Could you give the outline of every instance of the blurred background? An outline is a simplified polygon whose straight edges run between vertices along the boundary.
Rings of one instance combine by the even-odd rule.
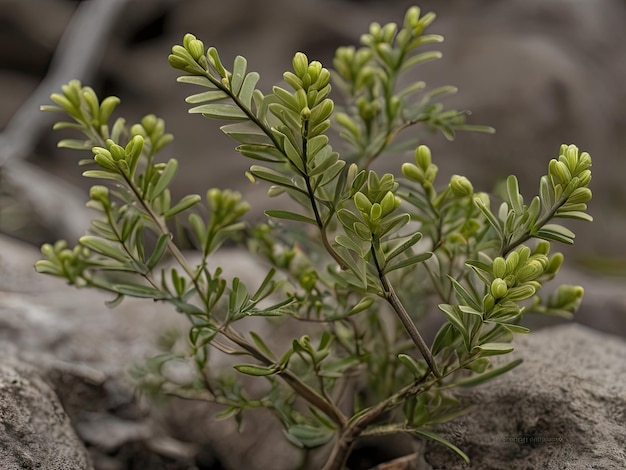
[[[85,204],[89,182],[83,179],[77,161],[87,155],[55,147],[62,135],[50,129],[57,116],[37,111],[61,85],[74,77],[93,87],[101,98],[114,94],[123,100],[115,115],[125,115],[131,124],[150,112],[162,117],[175,139],[162,158],[177,157],[181,168],[174,185],[175,196],[193,192],[203,194],[209,186],[242,190],[253,206],[251,217],[260,219],[266,206],[266,185],[253,185],[243,176],[250,163],[233,151],[233,142],[219,131],[217,124],[187,113],[187,86],[176,83],[177,72],[168,66],[167,57],[173,44],[180,43],[184,34],[191,31],[208,46],[216,46],[226,64],[239,54],[248,58],[249,69],[261,72],[260,88],[266,90],[279,81],[298,50],[330,67],[336,47],[356,44],[371,22],[401,22],[406,9],[414,4],[439,16],[428,32],[444,35],[443,59],[419,66],[414,77],[430,86],[455,85],[460,92],[444,102],[448,107],[471,110],[470,123],[495,126],[496,135],[461,133],[452,143],[423,129],[412,130],[430,147],[444,184],[452,173],[467,175],[477,190],[490,191],[506,176],[515,173],[528,200],[537,193],[539,180],[562,143],[573,143],[593,156],[593,199],[588,207],[596,222],[570,224],[577,235],[575,250],[564,248],[572,275],[596,299],[579,320],[603,330],[626,335],[626,301],[624,296],[626,215],[626,113],[626,3],[620,0],[579,1],[575,0],[432,0],[414,1],[302,0],[98,0],[0,0],[0,233],[36,245],[60,238],[75,240],[86,230]],[[378,168],[397,172],[402,162],[412,158],[411,152],[378,163]]]

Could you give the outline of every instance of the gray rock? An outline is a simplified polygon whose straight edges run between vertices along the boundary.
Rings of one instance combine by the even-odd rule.
[[[619,338],[597,332],[577,324],[545,329],[516,340],[516,350],[511,356],[524,358],[524,362],[511,372],[478,387],[459,390],[458,395],[476,405],[475,412],[440,427],[440,433],[467,453],[471,460],[471,469],[590,469],[626,469],[626,343]],[[427,443],[424,452],[424,458],[431,468],[451,470],[468,468],[458,456],[439,444]]]
[[[77,436],[68,417],[55,393],[36,368],[3,351],[0,367],[0,461],[4,470],[18,470],[42,468],[49,470],[88,470],[93,468],[85,448]]]

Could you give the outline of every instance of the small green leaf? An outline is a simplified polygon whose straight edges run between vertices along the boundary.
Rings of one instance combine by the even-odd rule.
[[[230,84],[231,92],[236,96],[238,96],[246,74],[247,66],[247,60],[242,56],[238,55],[234,60],[232,74],[230,80]]]
[[[247,375],[256,376],[268,376],[276,374],[279,372],[279,369],[272,367],[267,367],[255,365],[242,364],[240,365],[235,365],[234,368],[239,372]]]
[[[178,166],[178,162],[174,159],[170,159],[165,166],[161,173],[158,177],[156,184],[150,193],[150,201],[152,201],[162,194],[162,193],[168,186],[174,177],[177,171]]]
[[[489,223],[496,231],[502,237],[502,226],[500,222],[496,218],[491,211],[479,197],[474,199],[475,204],[480,211],[485,217]]]
[[[116,307],[121,304],[124,298],[124,295],[120,294],[119,294],[112,300],[104,302],[106,306],[111,309]]]
[[[481,352],[481,357],[485,357],[489,356],[505,354],[512,352],[515,349],[508,343],[486,343],[478,346]]]
[[[333,431],[325,427],[319,427],[303,424],[299,424],[288,427],[285,433],[288,440],[295,445],[302,448],[314,448],[319,447],[329,442],[334,435]]]
[[[77,150],[87,150],[93,148],[93,143],[89,140],[84,141],[75,139],[65,139],[58,142],[57,147],[61,148],[65,148]]]
[[[420,434],[445,446],[449,448],[459,455],[468,465],[470,463],[470,459],[463,451],[453,444],[442,437],[430,431],[422,429],[414,429],[413,432],[417,434]]]
[[[439,304],[438,306],[440,310],[442,310],[446,316],[448,320],[459,332],[462,336],[467,350],[469,351],[470,343],[469,332],[466,326],[462,320],[458,308],[452,305],[446,304]]]
[[[221,100],[229,97],[228,94],[221,90],[213,90],[191,95],[185,99],[186,102],[192,104],[211,102]]]
[[[119,181],[125,181],[124,179],[120,174],[109,171],[103,170],[88,170],[81,173],[85,177],[92,178],[105,179],[109,179]]]
[[[146,263],[148,270],[152,270],[159,262],[163,256],[167,248],[169,240],[171,239],[171,235],[169,233],[165,233],[160,235],[158,239],[154,250],[150,257]]]
[[[254,93],[256,84],[259,80],[260,76],[257,72],[252,72],[247,74],[244,80],[240,90],[238,94],[238,98],[242,105],[247,108],[251,107],[252,98]]]
[[[523,199],[519,193],[519,187],[517,179],[514,175],[510,175],[507,179],[506,185],[509,201],[515,212],[520,216],[523,212]]]
[[[403,253],[421,240],[423,236],[420,232],[417,232],[407,240],[391,250],[390,252],[386,254],[386,263],[388,263],[394,258]]]
[[[448,277],[450,280],[456,293],[465,303],[467,305],[478,311],[481,309],[480,305],[481,301],[474,295],[468,291],[453,277],[448,275]]]
[[[427,372],[428,368],[425,364],[421,364],[417,362],[414,358],[406,354],[400,353],[402,354],[398,354],[398,360],[403,363],[416,378],[421,378]]]
[[[250,331],[250,335],[253,341],[258,348],[260,350],[269,358],[275,361],[275,357],[272,351],[262,339],[259,335],[252,331]]]
[[[267,216],[277,218],[307,223],[314,225],[317,225],[317,222],[313,219],[304,215],[284,210],[266,210],[265,213]]]
[[[433,356],[435,356],[446,347],[453,347],[455,341],[458,336],[455,333],[455,327],[450,323],[445,323],[440,329],[437,334],[433,342],[431,350]]]
[[[114,259],[121,262],[128,262],[128,255],[119,248],[103,240],[102,238],[93,236],[84,236],[79,239],[79,243],[83,246],[93,251]]]
[[[148,298],[157,299],[161,298],[161,294],[158,290],[153,287],[148,286],[144,285],[134,284],[113,284],[112,288],[116,293],[121,294],[127,296],[143,298]]]
[[[184,196],[175,206],[174,206],[168,210],[162,216],[167,219],[173,217],[173,216],[190,208],[194,205],[201,201],[201,196],[195,194]]]
[[[574,242],[575,234],[568,229],[560,225],[556,224],[547,224],[537,231],[535,235],[539,238],[561,242],[567,244],[573,244]]]
[[[417,255],[411,256],[396,263],[390,266],[384,268],[384,273],[386,274],[395,270],[407,267],[412,266],[425,261],[430,258],[434,254],[431,252],[422,253]]]
[[[246,120],[250,118],[237,106],[232,104],[210,103],[191,108],[188,112],[194,114],[199,113],[208,118],[231,120]]]
[[[177,78],[177,82],[191,84],[211,88],[218,88],[215,84],[207,78],[203,76],[180,76]]]
[[[494,378],[511,370],[516,367],[524,361],[521,359],[517,359],[499,368],[493,369],[486,373],[476,376],[470,378],[456,383],[456,386],[462,387],[466,387],[473,386],[483,383]]]

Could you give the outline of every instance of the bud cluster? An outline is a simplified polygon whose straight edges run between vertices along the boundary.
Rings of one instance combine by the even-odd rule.
[[[423,144],[417,147],[415,154],[415,160],[416,164],[408,163],[404,163],[401,168],[402,172],[405,177],[422,185],[426,189],[432,189],[433,183],[437,175],[438,167],[432,163],[431,152],[429,148]]]
[[[556,253],[550,257],[548,256],[550,245],[548,241],[540,241],[532,252],[529,247],[522,245],[512,252],[505,258],[500,256],[495,258],[492,263],[491,283],[488,292],[483,299],[484,309],[488,315],[493,311],[496,304],[506,302],[518,302],[526,300],[534,296],[537,290],[541,288],[541,282],[552,279],[558,271],[564,259],[562,253]]]

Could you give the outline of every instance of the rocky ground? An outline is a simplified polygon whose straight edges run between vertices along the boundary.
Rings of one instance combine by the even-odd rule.
[[[167,64],[168,51],[187,31],[219,49],[226,62],[238,53],[248,57],[249,67],[262,73],[261,86],[269,88],[289,65],[294,52],[302,51],[330,66],[335,47],[355,43],[371,21],[400,21],[410,1],[315,0],[311,2],[232,0],[213,6],[204,0],[112,0],[84,21],[95,46],[83,41],[60,67],[54,51],[70,47],[59,42],[80,2],[68,0],[3,0],[0,5],[0,239],[0,342],[5,360],[1,361],[0,396],[23,396],[42,405],[34,412],[73,449],[57,454],[75,459],[72,468],[89,468],[84,456],[89,455],[97,470],[193,468],[276,468],[277,451],[289,457],[290,447],[259,452],[258,435],[273,436],[276,429],[260,428],[267,420],[260,415],[242,438],[226,425],[217,430],[207,422],[214,410],[176,402],[176,411],[151,412],[135,396],[125,377],[125,365],[154,351],[154,338],[180,319],[151,305],[124,302],[122,311],[108,311],[97,293],[78,293],[31,272],[39,244],[59,238],[75,239],[86,230],[85,201],[87,186],[76,163],[80,156],[54,147],[60,135],[49,130],[54,116],[42,117],[36,108],[48,102],[47,95],[70,78],[80,78],[103,96],[110,93],[122,97],[121,112],[132,121],[149,112],[163,117],[176,139],[169,152],[181,162],[175,193],[203,192],[211,185],[242,190],[253,203],[252,219],[260,219],[267,200],[263,185],[251,185],[242,174],[250,164],[233,151],[232,144],[211,122],[186,114],[186,89],[174,81],[177,75]],[[626,84],[626,8],[621,1],[523,0],[492,2],[484,0],[424,1],[417,4],[439,14],[432,31],[445,36],[443,60],[420,67],[417,78],[433,86],[451,84],[460,90],[447,104],[472,111],[471,122],[495,126],[496,135],[462,134],[452,143],[421,130],[420,138],[431,147],[443,181],[453,173],[465,174],[479,190],[489,190],[503,177],[514,172],[528,197],[536,193],[538,180],[561,143],[574,143],[594,157],[592,223],[571,225],[578,235],[575,249],[568,249],[563,282],[581,283],[586,289],[586,299],[574,326],[564,327],[538,319],[530,323],[541,331],[520,345],[519,354],[529,358],[522,372],[507,379],[496,392],[480,391],[474,398],[493,407],[450,432],[472,453],[476,468],[524,468],[527,463],[554,454],[550,468],[621,468],[624,464],[624,417],[626,413],[623,361],[626,335],[626,252],[624,248],[626,189],[625,125]],[[34,434],[22,414],[5,444],[18,451],[1,459],[15,459],[15,469],[41,458],[52,464],[56,441],[37,442],[24,439]],[[426,460],[413,459],[410,468],[452,468],[448,455],[431,447],[414,449]],[[489,416],[506,414],[508,400],[522,400],[530,411],[524,416],[510,414],[506,426],[494,431]],[[517,441],[531,437],[563,437],[562,444],[530,445]],[[2,417],[20,416],[21,402],[0,401]],[[400,154],[378,164],[380,169],[396,170],[408,156]],[[239,258],[227,257],[235,268],[254,276],[254,269]],[[85,70],[75,65],[88,54],[90,65]],[[494,444],[495,434],[513,439]],[[538,393],[527,393],[530,382]]]

